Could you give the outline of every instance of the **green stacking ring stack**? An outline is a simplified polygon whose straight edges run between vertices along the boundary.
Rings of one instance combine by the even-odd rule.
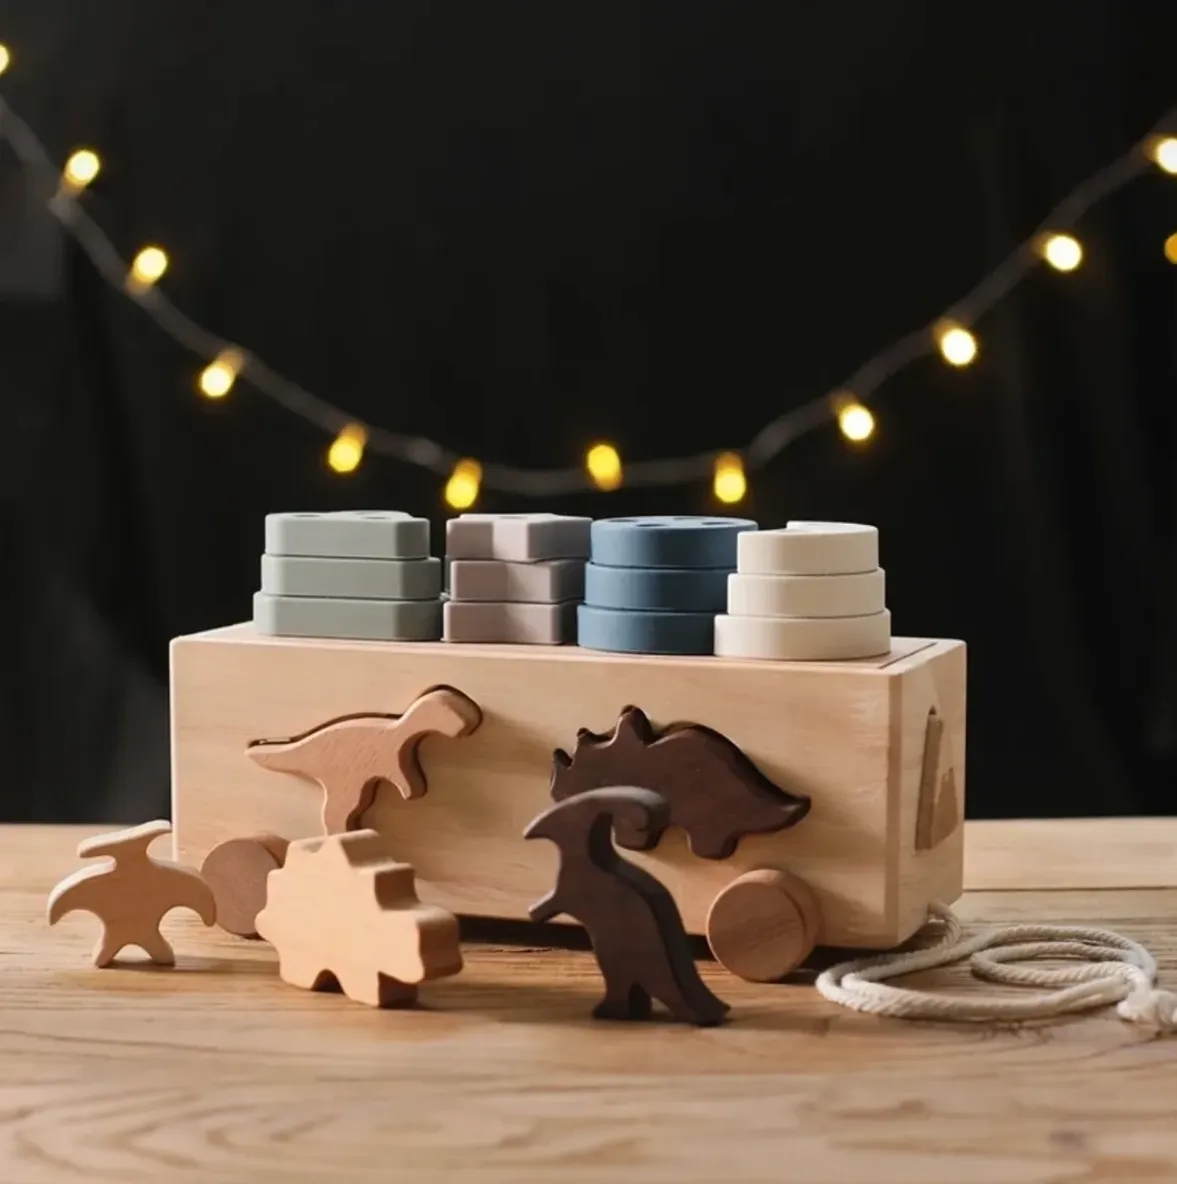
[[[442,630],[442,561],[430,555],[430,521],[397,511],[345,511],[330,513],[280,513],[267,515],[260,590],[254,596],[254,625],[259,634],[392,641],[438,641]]]
[[[578,610],[578,642],[582,648],[611,652],[674,655],[697,655],[713,653],[715,616],[726,611],[727,578],[736,569],[737,539],[741,533],[759,529],[753,520],[727,517],[657,516],[597,520],[591,525],[591,559],[585,569],[585,601]]]

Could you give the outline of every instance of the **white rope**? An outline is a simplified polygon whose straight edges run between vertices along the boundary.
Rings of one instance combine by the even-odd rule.
[[[1019,1021],[1054,1017],[1117,1003],[1117,1013],[1123,1020],[1152,1026],[1162,1032],[1177,1032],[1177,994],[1155,987],[1157,968],[1154,957],[1141,945],[1118,934],[1094,928],[1064,926],[1014,925],[964,938],[960,921],[948,906],[933,903],[928,924],[917,936],[916,949],[843,962],[823,972],[814,985],[825,998],[854,1010],[898,1018],[959,1021]],[[883,980],[958,963],[967,959],[973,976],[991,982],[1044,989],[1018,996],[953,995],[885,985]],[[1054,968],[1015,966],[1006,964],[1046,959],[1072,961],[1072,965]]]

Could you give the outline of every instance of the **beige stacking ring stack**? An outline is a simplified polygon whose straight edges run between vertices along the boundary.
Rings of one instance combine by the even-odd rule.
[[[728,579],[728,612],[715,620],[715,654],[725,657],[801,661],[846,660],[878,656],[891,650],[891,617],[885,605],[885,577],[879,563],[878,530],[874,527],[852,523],[790,522],[784,529],[746,532],[738,538],[737,572]]]

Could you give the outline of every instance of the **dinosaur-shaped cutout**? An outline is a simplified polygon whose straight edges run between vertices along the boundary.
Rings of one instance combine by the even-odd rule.
[[[407,801],[424,795],[428,787],[418,754],[419,743],[433,733],[455,738],[471,734],[480,724],[483,716],[476,702],[452,687],[437,687],[419,696],[402,715],[360,714],[336,718],[289,739],[264,739],[250,743],[245,754],[263,768],[295,774],[318,782],[323,790],[322,825],[325,834],[343,833],[357,828],[364,812],[372,805],[380,782],[390,781]]]
[[[611,733],[597,734],[583,728],[578,731],[573,756],[560,748],[554,753],[550,792],[557,803],[589,790],[618,785],[640,786],[661,795],[669,805],[670,824],[684,828],[693,854],[710,860],[731,857],[742,837],[752,834],[773,833],[792,827],[806,817],[811,807],[810,797],[785,791],[766,777],[736,744],[714,729],[693,723],[672,724],[657,735],[644,712],[636,706],[625,706]],[[635,831],[624,816],[616,824],[616,840],[624,848],[642,851],[658,842],[652,830]]]
[[[151,859],[147,849],[156,838],[172,833],[170,822],[159,820],[82,841],[77,848],[78,858],[112,857],[102,865],[81,868],[62,880],[51,892],[46,910],[50,926],[72,911],[90,911],[102,921],[103,931],[92,956],[95,967],[108,967],[127,945],[139,946],[157,965],[175,965],[175,954],[158,929],[164,914],[175,908],[189,908],[209,927],[216,922],[216,905],[211,891],[196,871]]]
[[[557,804],[533,820],[525,832],[525,839],[546,838],[558,846],[560,859],[556,888],[529,908],[532,921],[545,922],[565,912],[587,929],[607,992],[592,1014],[597,1018],[647,1019],[653,998],[664,1004],[676,1019],[698,1025],[714,1025],[722,1021],[730,1008],[707,988],[697,972],[682,918],[669,891],[654,876],[619,857],[611,839],[611,827],[624,824],[630,834],[653,846],[670,822],[670,806],[658,794],[643,788],[607,787],[584,792]]]

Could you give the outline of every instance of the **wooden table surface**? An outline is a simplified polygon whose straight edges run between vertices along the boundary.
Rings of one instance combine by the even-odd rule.
[[[665,1023],[604,1025],[587,1019],[599,985],[587,952],[472,944],[463,974],[424,989],[421,1010],[376,1012],[336,996],[287,988],[276,978],[272,951],[173,917],[163,927],[180,954],[177,970],[89,968],[97,921],[76,913],[51,930],[44,924],[45,893],[76,865],[75,844],[97,828],[0,827],[0,1184],[251,1182],[579,1184],[588,1181],[724,1184],[733,1181],[814,1184],[1173,1184],[1177,1179],[1177,1044],[1107,1013],[1015,1029],[874,1019],[827,1004],[806,982],[765,987],[737,982],[708,964],[704,976],[734,1008],[730,1025],[701,1031]],[[1142,941],[1159,957],[1162,985],[1177,986],[1177,824],[1177,820],[969,824],[968,882],[983,885],[958,904],[969,925],[1021,921],[1100,924]],[[960,973],[945,972],[933,984],[962,981]]]

